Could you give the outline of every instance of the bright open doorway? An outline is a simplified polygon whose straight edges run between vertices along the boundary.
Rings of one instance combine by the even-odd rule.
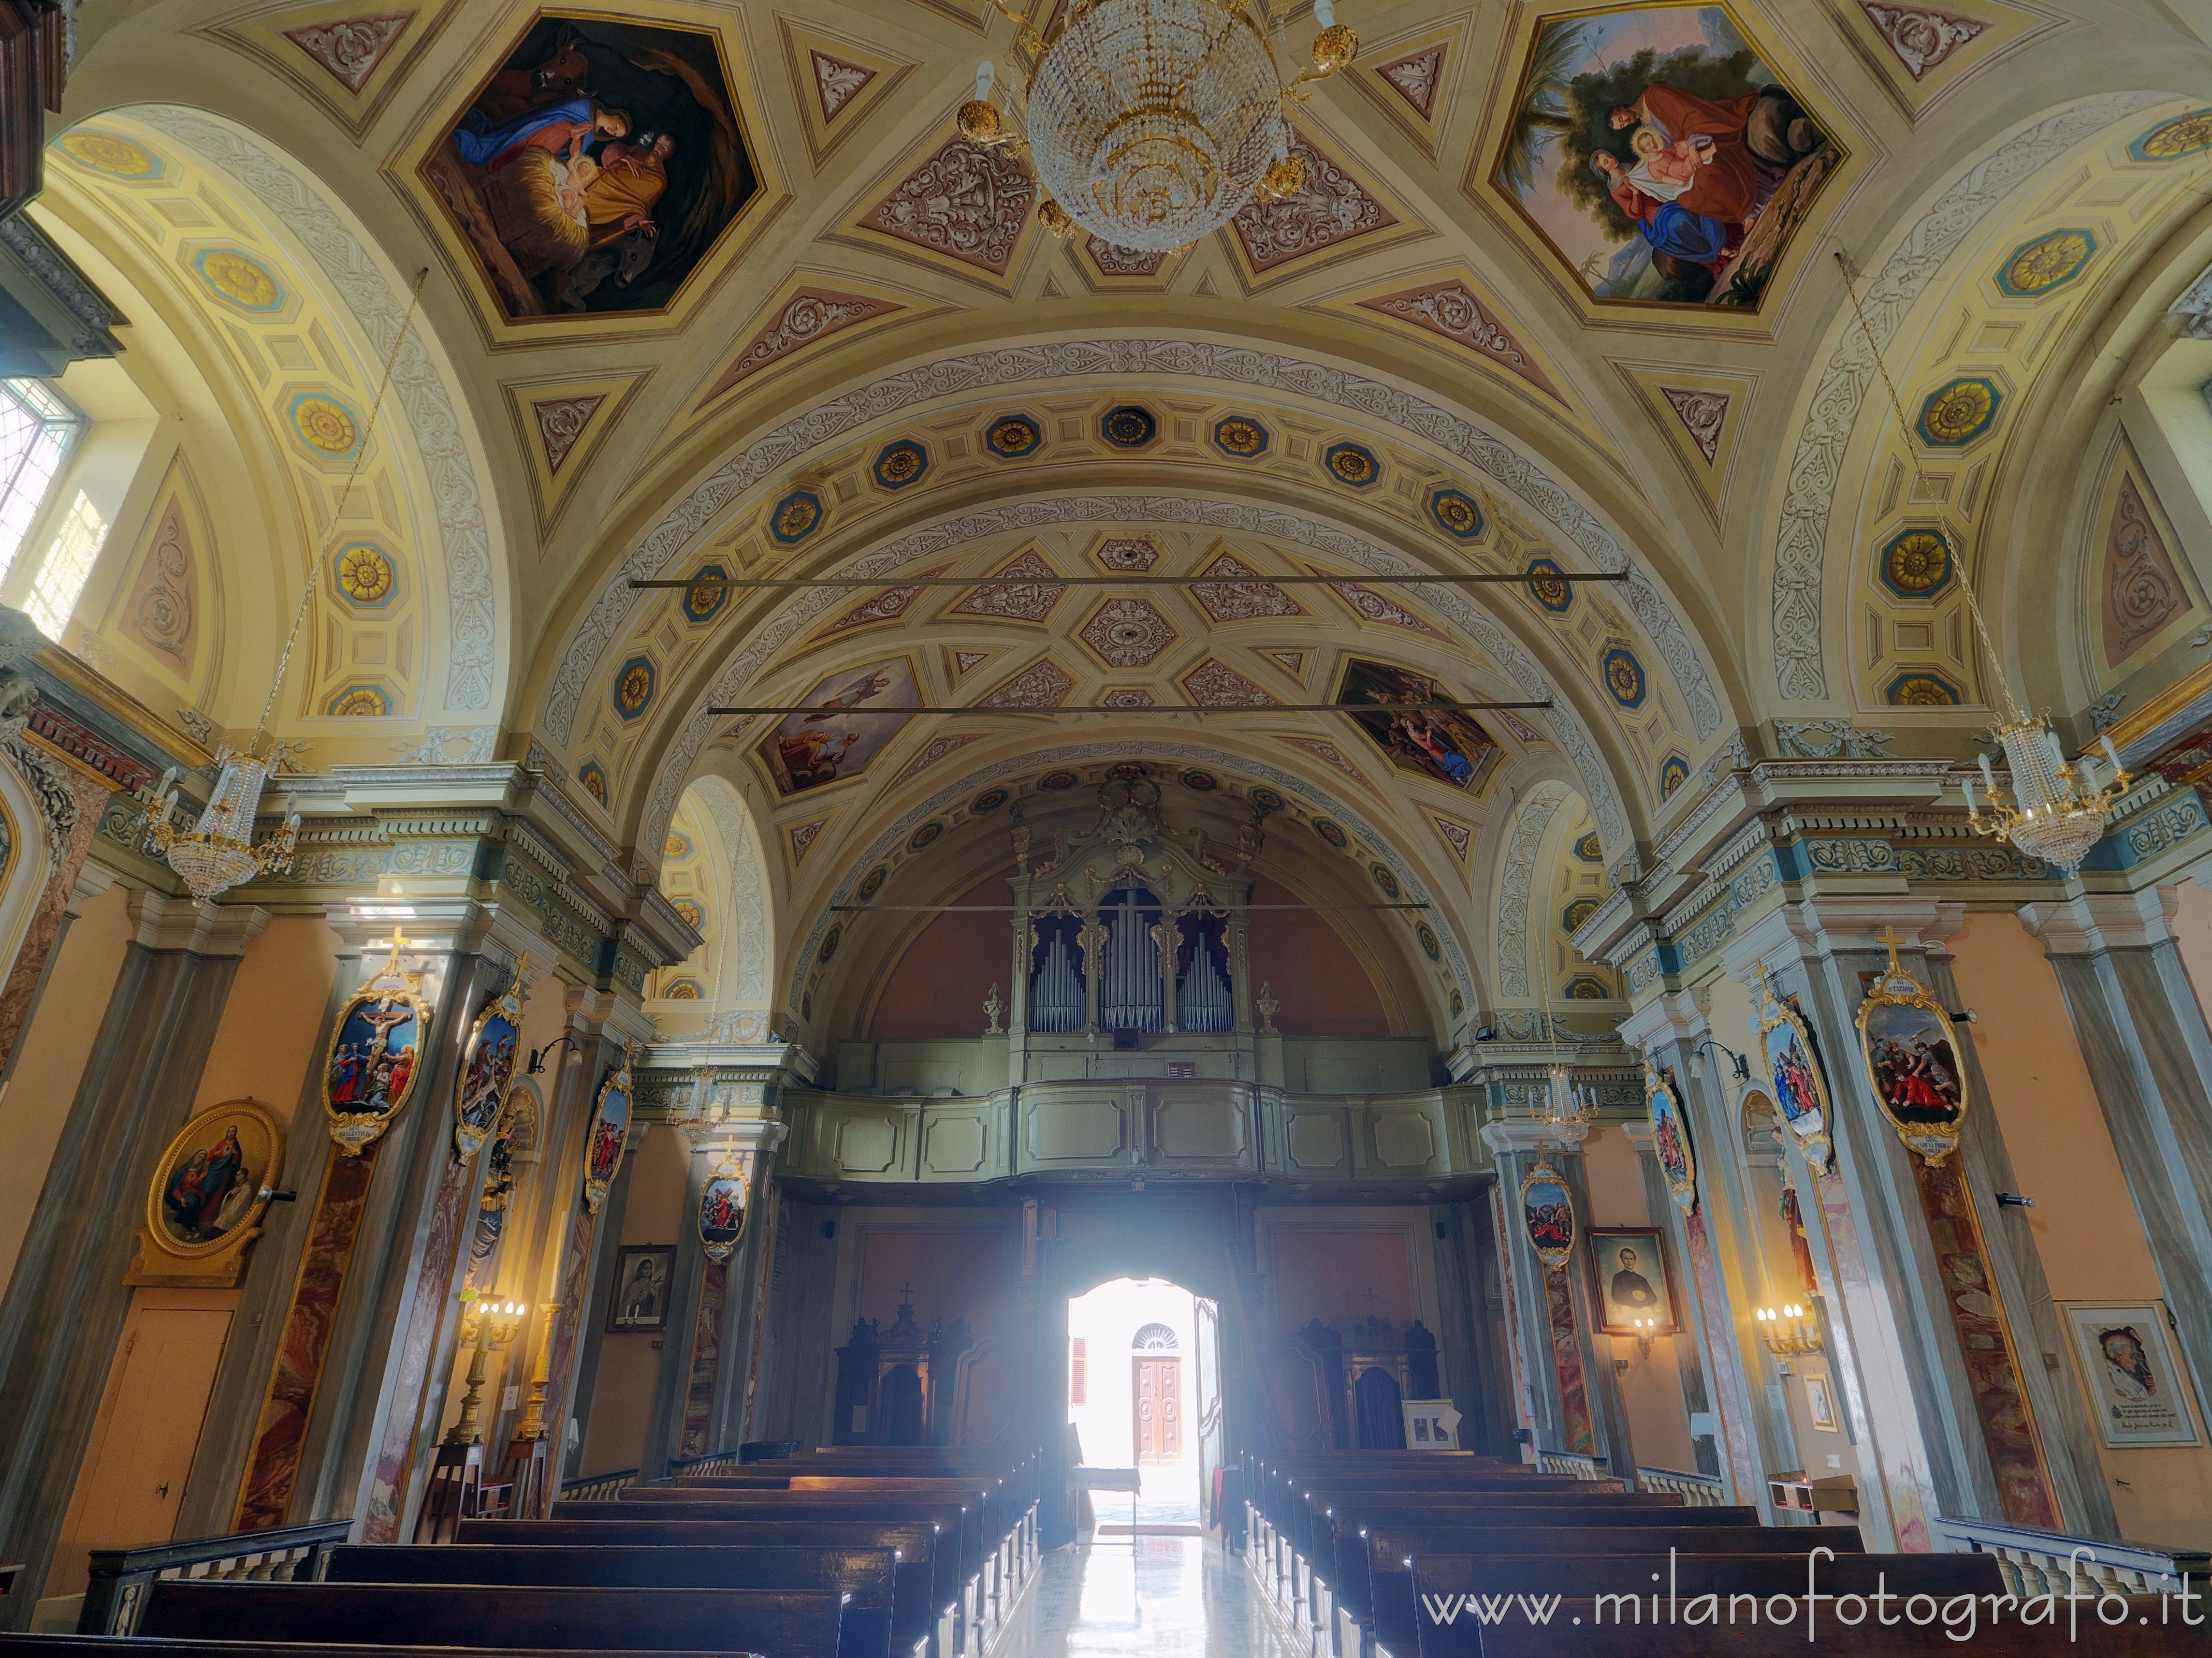
[[[1068,1414],[1084,1464],[1092,1468],[1135,1469],[1141,1487],[1133,1502],[1126,1492],[1095,1492],[1093,1504],[1099,1532],[1197,1532],[1204,1529],[1206,1491],[1223,1449],[1218,1305],[1166,1280],[1121,1278],[1109,1282],[1069,1301]]]

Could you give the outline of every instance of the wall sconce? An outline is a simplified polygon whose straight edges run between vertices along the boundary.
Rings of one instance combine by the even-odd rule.
[[[1638,1319],[1632,1321],[1635,1327],[1635,1336],[1639,1358],[1648,1362],[1657,1334],[1656,1320],[1649,1319]]]
[[[1760,1338],[1777,1356],[1785,1356],[1819,1353],[1824,1350],[1820,1330],[1805,1307],[1787,1303],[1780,1308],[1763,1308],[1754,1309]]]

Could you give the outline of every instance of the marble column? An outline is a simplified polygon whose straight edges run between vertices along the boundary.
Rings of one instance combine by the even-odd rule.
[[[268,911],[251,905],[217,906],[144,891],[130,896],[134,933],[59,1138],[0,1314],[0,1532],[29,1586],[45,1580],[133,1294],[122,1282],[135,1248],[132,1229],[116,1220],[139,1211],[162,1150],[187,1119],[244,949],[268,922]],[[24,1628],[37,1597],[30,1592],[0,1599],[0,1627]]]
[[[15,956],[0,978],[0,1081],[11,1073],[15,1055],[68,923],[80,899],[79,878],[116,781],[98,775],[26,733],[0,744],[0,759],[12,767],[42,807],[43,821],[22,825],[25,834],[42,833],[49,853],[46,881]],[[33,849],[18,848],[19,858]]]
[[[1969,1111],[1954,1172],[1942,1175],[1979,1224],[1974,1236],[1937,1241],[1917,1164],[1880,1110],[1863,1062],[1856,1019],[1866,980],[1889,960],[1876,934],[1895,928],[1903,965],[1950,1007],[1958,1003],[1942,943],[1961,923],[1964,906],[1899,894],[1829,895],[1777,909],[1729,943],[1723,961],[1757,996],[1762,965],[1782,996],[1794,995],[1815,1039],[1835,1117],[1832,1166],[1812,1169],[1796,1136],[1784,1134],[1796,1184],[1804,1197],[1823,1293],[1817,1307],[1850,1431],[1879,1477],[1861,1482],[1862,1519],[1870,1545],[1914,1551],[1945,1546],[1931,1528],[1940,1515],[2047,1524],[2109,1536],[2113,1517],[2078,1405],[2039,1356],[2060,1345],[2039,1259],[2026,1227],[2003,1216],[1994,1193],[2012,1185],[2010,1165],[1971,1040],[1959,1055],[1979,1108]],[[2000,1309],[2002,1352],[1977,1339],[1971,1362],[1960,1318],[1966,1303]],[[2051,1516],[2038,1522],[2020,1511],[2030,1496]]]
[[[2212,1399],[2212,1028],[2179,953],[2172,923],[2180,899],[2173,887],[2122,894],[2084,894],[2063,903],[2026,905],[2019,912],[2025,925],[2042,942],[2066,1000],[2075,1031],[2158,1272],[2177,1338],[2200,1400]]]
[[[1581,1167],[1581,1143],[1588,1130],[1577,1127],[1564,1131],[1528,1120],[1501,1120],[1485,1125],[1481,1136],[1494,1155],[1505,1212],[1507,1248],[1535,1414],[1535,1443],[1542,1450],[1601,1456],[1617,1477],[1633,1478],[1633,1463],[1625,1411],[1609,1354],[1601,1362],[1593,1339],[1596,1311],[1590,1301],[1584,1231],[1591,1211]],[[1560,1172],[1575,1208],[1577,1232],[1574,1253],[1558,1269],[1547,1269],[1536,1255],[1522,1220],[1520,1186],[1540,1161]]]
[[[1699,1423],[1711,1423],[1716,1419],[1700,1356],[1703,1345],[1697,1320],[1695,1285],[1680,1283],[1675,1289],[1678,1334],[1668,1339],[1675,1361],[1685,1415],[1693,1429],[1692,1442],[1698,1472],[1717,1477],[1721,1471],[1716,1435],[1694,1432]],[[1626,1137],[1638,1151],[1647,1210],[1655,1224],[1670,1232],[1674,1239],[1674,1258],[1679,1274],[1694,1278],[1694,1264],[1686,1269],[1686,1255],[1680,1221],[1682,1217],[1656,1155],[1656,1134],[1648,1122],[1626,1125]]]

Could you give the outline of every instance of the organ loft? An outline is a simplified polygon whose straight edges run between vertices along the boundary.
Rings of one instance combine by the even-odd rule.
[[[823,0],[802,7],[662,0],[0,0],[0,1658],[752,1654],[769,1658],[1743,1658],[1813,1641],[1863,1653],[2203,1655],[2212,1492],[2212,31],[2203,0]]]

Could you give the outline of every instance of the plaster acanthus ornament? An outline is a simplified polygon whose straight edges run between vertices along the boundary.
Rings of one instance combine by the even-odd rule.
[[[1990,24],[1972,17],[1926,7],[1879,3],[1875,0],[1858,0],[1862,9],[1917,82],[1987,30]]]
[[[1895,758],[1891,748],[1895,735],[1887,731],[1857,728],[1844,719],[1775,722],[1775,747],[1780,758],[1812,759]]]
[[[1160,557],[1159,548],[1149,539],[1139,538],[1116,538],[1102,541],[1095,550],[1094,555],[1098,563],[1110,570],[1142,573],[1150,570]]]
[[[1225,551],[1211,562],[1188,588],[1193,597],[1216,624],[1304,615],[1304,610],[1282,588],[1261,579],[1261,573]]]
[[[1500,879],[1497,968],[1500,996],[1529,996],[1527,955],[1528,911],[1534,859],[1538,847],[1557,810],[1568,801],[1571,792],[1565,784],[1548,780],[1534,783],[1521,802],[1504,859]]]
[[[1037,194],[1036,182],[1012,155],[955,135],[899,183],[861,221],[867,228],[1000,277],[1006,274]]]
[[[987,708],[1054,708],[1065,702],[1076,684],[1073,676],[1048,657],[1036,661],[1005,681],[979,701],[977,706]]]
[[[497,727],[459,728],[434,726],[427,728],[420,738],[398,739],[393,745],[399,764],[429,765],[482,765],[491,761],[497,735]],[[459,754],[451,752],[457,742],[464,745]]]
[[[1692,441],[1709,465],[1714,461],[1730,401],[1729,395],[1709,390],[1682,390],[1662,386],[1658,388],[1691,435]]]
[[[597,393],[534,401],[531,405],[550,472],[556,476],[600,406],[606,401],[605,393]]]
[[[1788,701],[1820,701],[1829,697],[1822,639],[1821,575],[1831,515],[1850,438],[1875,373],[1875,349],[1887,341],[1953,254],[1967,244],[1984,219],[2050,162],[2137,112],[2173,101],[2166,93],[2128,92],[2086,100],[2021,132],[1958,178],[1910,229],[1863,292],[1867,324],[1849,323],[1804,405],[1808,411],[1787,473],[1787,489],[1775,539],[1771,637],[1778,691]]]
[[[406,306],[386,280],[382,265],[343,224],[319,190],[251,139],[196,110],[167,105],[135,107],[132,116],[194,149],[240,182],[283,222],[332,283],[374,351],[403,343],[392,372],[392,390],[426,478],[440,532],[439,558],[428,562],[442,575],[448,603],[447,706],[456,710],[491,707],[498,628],[490,536],[475,469],[455,407],[459,401],[420,338],[404,329]]]
[[[1158,523],[1196,527],[1303,545],[1342,564],[1356,565],[1379,575],[1416,573],[1401,556],[1332,527],[1274,511],[1264,513],[1240,503],[1171,497],[1103,497],[1036,499],[963,515],[915,532],[842,567],[843,575],[882,576],[967,548],[980,540],[1064,523]],[[1505,672],[1525,696],[1555,703],[1540,716],[1577,771],[1607,844],[1619,844],[1628,832],[1611,776],[1574,708],[1556,697],[1550,678],[1516,639],[1455,588],[1419,589],[1420,599]],[[641,844],[659,844],[704,743],[731,730],[708,707],[742,700],[742,693],[837,599],[828,590],[816,589],[793,600],[754,634],[702,695],[661,761]],[[1528,729],[1507,714],[1517,732]]]
[[[622,564],[609,571],[599,594],[584,614],[545,692],[544,727],[553,741],[568,743],[602,659],[618,648],[648,599],[629,587],[630,581],[672,576],[696,541],[756,485],[787,477],[814,451],[843,443],[854,431],[949,395],[969,396],[981,390],[1108,374],[1130,379],[1217,381],[1245,391],[1271,389],[1359,411],[1370,427],[1392,427],[1460,459],[1601,570],[1628,572],[1613,595],[1626,604],[1674,675],[1700,742],[1717,731],[1723,710],[1717,693],[1677,614],[1607,527],[1583,505],[1577,493],[1511,445],[1422,397],[1348,370],[1280,355],[1194,340],[1127,339],[1057,342],[941,360],[867,382],[762,435],[676,501]],[[1380,574],[1401,572],[1403,562],[1376,548],[1358,561]],[[1319,547],[1331,533],[1293,521],[1306,545]],[[1255,533],[1277,516],[1243,514]],[[1589,777],[1593,798],[1611,796],[1610,785]],[[1446,612],[1455,619],[1480,613],[1463,604]],[[1624,832],[1607,826],[1608,841]]]
[[[1255,199],[1230,222],[1254,270],[1264,271],[1363,235],[1395,226],[1398,222],[1373,194],[1340,167],[1321,155],[1301,136],[1289,147],[1292,163],[1304,163],[1304,187],[1278,200]]]
[[[1086,240],[1085,251],[1101,273],[1111,277],[1152,277],[1158,273],[1168,256],[1167,251],[1149,251],[1117,247],[1093,235]]]
[[[702,407],[746,378],[793,353],[851,326],[905,308],[890,302],[809,287],[796,290],[773,319],[751,338],[700,401]]]
[[[978,732],[945,735],[933,738],[925,747],[893,780],[890,787],[896,789],[932,765],[962,748],[985,739],[988,734]]]
[[[1181,678],[1180,683],[1195,704],[1209,706],[1272,706],[1279,700],[1254,682],[1214,657],[1210,657]]]
[[[1371,624],[1398,627],[1430,638],[1442,640],[1446,637],[1431,625],[1376,589],[1358,583],[1332,583],[1332,588],[1363,620]]]
[[[1440,86],[1447,46],[1440,42],[1381,66],[1375,72],[1405,100],[1423,120],[1430,120]]]
[[[285,36],[349,92],[357,94],[414,18],[414,12],[364,16],[299,27],[282,31]]]
[[[1523,379],[1554,398],[1562,395],[1510,330],[1459,280],[1450,278],[1358,302],[1361,308],[1397,318],[1456,343],[1475,355]]]
[[[1364,788],[1370,786],[1368,780],[1334,744],[1323,740],[1285,735],[1278,737],[1279,741],[1308,753]]]
[[[811,48],[809,55],[819,103],[824,122],[833,119],[848,101],[875,78],[876,71]]]
[[[1033,551],[1025,552],[992,573],[998,579],[1030,577],[1040,578],[1021,586],[993,586],[975,588],[952,607],[951,613],[1041,624],[1047,621],[1068,589],[1049,581],[1058,574],[1043,558]]]
[[[813,636],[816,640],[826,639],[851,630],[900,619],[927,589],[917,584],[884,588],[852,608]],[[940,565],[919,573],[927,578],[942,576],[950,565]]]

